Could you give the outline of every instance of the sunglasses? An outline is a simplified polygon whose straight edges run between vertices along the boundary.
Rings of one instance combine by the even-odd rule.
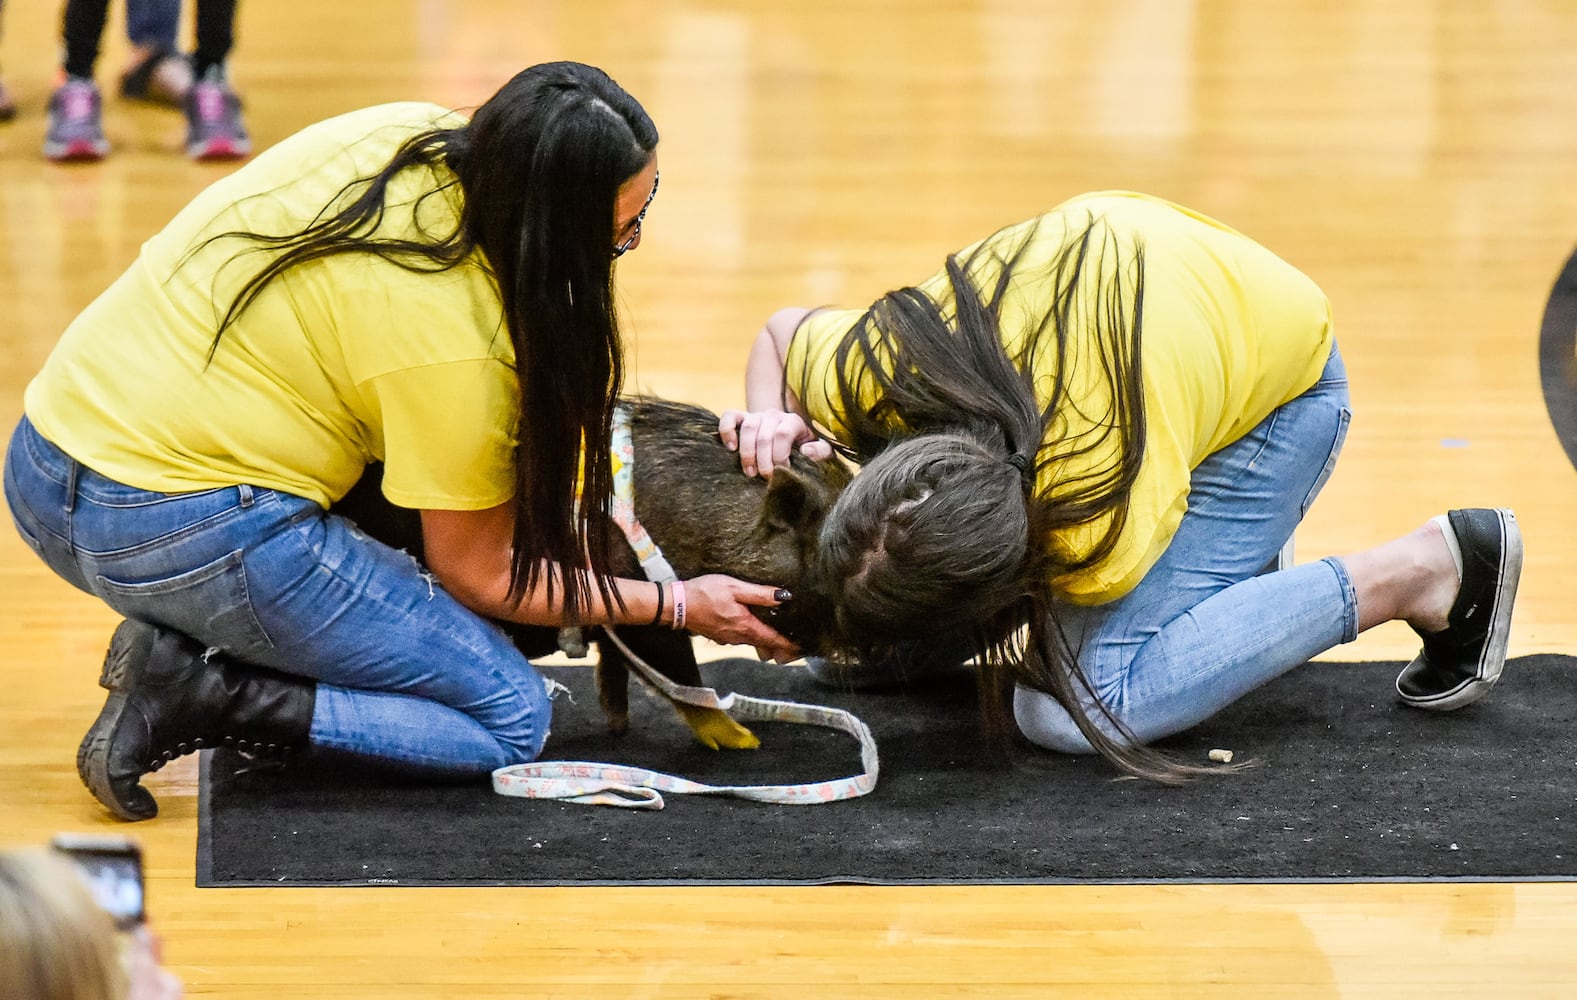
[[[660,179],[660,171],[654,175],[653,186],[635,221],[632,233],[628,238],[613,249],[613,257],[617,258],[628,252],[641,235],[643,220],[657,192]]]

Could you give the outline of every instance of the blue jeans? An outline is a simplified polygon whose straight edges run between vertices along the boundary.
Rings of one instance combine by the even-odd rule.
[[[11,438],[4,469],[5,496],[15,524],[26,543],[62,578],[126,616],[181,632],[244,663],[265,666],[318,682],[310,744],[390,763],[413,773],[465,776],[535,759],[548,734],[551,709],[543,678],[497,627],[460,605],[409,555],[380,544],[309,499],[246,485],[175,494],[145,491],[109,479],[78,463],[38,433],[25,416]]]
[[[1357,602],[1345,567],[1335,558],[1272,573],[1261,573],[1275,559],[1331,474],[1345,438],[1351,414],[1346,371],[1335,348],[1317,385],[1277,409],[1248,434],[1206,458],[1192,473],[1187,511],[1166,551],[1131,592],[1115,602],[1089,607],[1058,603],[1058,620],[1094,690],[1141,744],[1193,727],[1253,689],[1339,643],[1352,641],[1357,635]],[[968,655],[968,644],[957,637],[906,645],[889,663],[849,668],[822,662],[810,663],[811,675],[828,685],[866,687],[958,667]],[[1051,695],[1020,686],[1013,697],[1017,726],[1031,742],[1062,753],[1095,752],[1064,708]],[[1085,704],[1086,714],[1110,735],[1120,738],[1094,705]]]
[[[177,38],[181,8],[181,0],[128,0],[126,7],[126,27],[128,39],[135,45],[160,48],[172,52],[177,51]]]
[[[1331,474],[1346,436],[1351,413],[1346,370],[1335,348],[1317,384],[1275,410],[1248,434],[1206,458],[1192,473],[1187,511],[1166,551],[1135,588],[1118,601],[1096,606],[1059,605],[1060,623],[1096,693],[1139,742],[1146,743],[1188,729],[1259,686],[1357,634],[1357,601],[1345,567],[1335,558],[1262,575],[1285,544]],[[1014,698],[1015,717],[1022,732],[1035,744],[1066,753],[1094,752],[1065,709],[1048,694],[1019,687]],[[1104,731],[1112,731],[1095,709],[1088,714]]]

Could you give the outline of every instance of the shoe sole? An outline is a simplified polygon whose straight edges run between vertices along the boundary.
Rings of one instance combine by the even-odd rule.
[[[131,637],[124,633],[130,630],[130,621],[123,621],[115,629],[102,665],[99,686],[107,690],[119,691],[124,685],[128,662],[134,651]]]
[[[96,162],[105,158],[109,151],[107,145],[94,143],[89,141],[77,141],[61,144],[46,144],[43,151],[45,157],[53,162],[62,163]]]
[[[247,157],[251,151],[250,144],[224,140],[217,140],[200,145],[188,147],[187,151],[190,158],[199,162],[210,162],[235,160]]]
[[[108,771],[108,761],[111,739],[128,703],[127,695],[119,691],[111,691],[99,715],[80,743],[77,755],[77,770],[80,778],[94,798],[120,819],[134,821],[149,819],[157,815],[157,804],[152,804],[152,810],[146,813],[135,812],[122,805],[113,793]]]
[[[112,637],[99,684],[111,690],[104,706],[79,745],[76,762],[78,774],[84,785],[97,800],[119,818],[130,821],[149,819],[157,814],[157,804],[146,814],[133,812],[121,804],[113,793],[108,772],[108,761],[111,739],[128,703],[127,695],[119,688],[124,680],[126,661],[133,654],[130,622],[121,622]]]
[[[1500,579],[1485,647],[1479,663],[1479,675],[1437,695],[1419,699],[1397,692],[1404,702],[1413,707],[1435,711],[1453,711],[1480,699],[1494,686],[1503,671],[1509,640],[1509,628],[1523,561],[1523,543],[1515,515],[1508,509],[1497,509],[1503,537]]]

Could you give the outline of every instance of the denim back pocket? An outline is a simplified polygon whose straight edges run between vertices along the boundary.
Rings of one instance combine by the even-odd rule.
[[[101,574],[96,577],[97,594],[118,613],[169,627],[244,659],[271,649],[274,644],[261,625],[252,607],[241,550],[237,550],[194,570],[155,580],[136,583],[119,582]]]

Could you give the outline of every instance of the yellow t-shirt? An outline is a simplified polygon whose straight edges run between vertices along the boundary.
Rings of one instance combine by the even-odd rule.
[[[1166,549],[1186,509],[1191,472],[1203,459],[1247,433],[1274,410],[1316,383],[1334,345],[1329,300],[1308,277],[1240,233],[1208,217],[1155,197],[1128,192],[1102,192],[1076,197],[1036,219],[1004,230],[958,254],[964,261],[980,246],[1011,249],[1039,224],[1003,299],[1001,329],[1010,352],[1024,341],[1028,325],[1045,315],[1053,284],[1047,268],[1067,242],[1096,220],[1096,235],[1114,241],[1122,261],[1132,261],[1134,245],[1143,245],[1145,255],[1142,356],[1147,446],[1123,527],[1113,550],[1099,563],[1053,581],[1060,596],[1077,604],[1099,604],[1118,599],[1132,589]],[[836,438],[845,428],[835,402],[835,349],[864,310],[829,310],[810,315],[793,337],[786,360],[789,387],[809,386],[800,403]],[[1064,433],[1097,432],[1113,393],[1095,357],[1091,307],[1104,290],[1085,281],[1071,312]],[[1115,454],[1116,440],[1108,438],[1105,447],[1081,459],[1049,460],[1036,487],[1051,492],[1058,481],[1103,467]],[[1091,551],[1105,530],[1104,521],[1059,533],[1050,542],[1062,556],[1076,558]],[[950,312],[951,288],[944,270],[918,286]],[[1000,270],[999,260],[989,258],[970,272],[971,283],[988,292]],[[1038,385],[1055,384],[1054,356],[1035,364]],[[1131,300],[1133,271],[1125,266],[1116,272]],[[1059,435],[1049,432],[1045,448]]]
[[[369,460],[385,460],[384,492],[394,502],[411,508],[484,509],[512,497],[518,381],[496,284],[479,255],[447,271],[418,274],[369,253],[339,254],[297,266],[273,281],[226,331],[209,363],[214,331],[237,291],[269,259],[252,242],[225,237],[188,256],[207,236],[237,230],[285,235],[302,229],[351,182],[380,170],[404,140],[430,127],[463,125],[465,118],[433,104],[402,102],[356,111],[312,126],[283,141],[200,194],[143,247],[135,263],[70,325],[25,395],[25,410],[41,433],[86,466],[119,481],[148,490],[179,492],[246,483],[283,490],[328,505],[351,488]],[[447,169],[411,168],[394,177],[377,237],[444,237],[455,230],[463,198]]]

